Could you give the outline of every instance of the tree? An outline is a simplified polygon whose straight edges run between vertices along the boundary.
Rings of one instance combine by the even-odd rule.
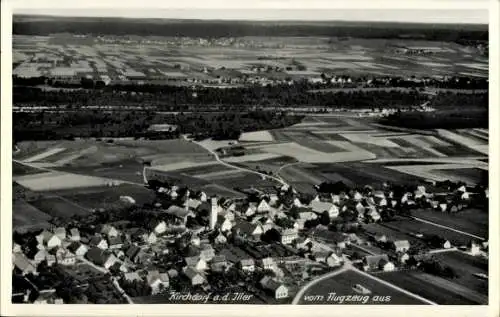
[[[261,240],[268,243],[277,242],[281,241],[281,235],[279,231],[274,228],[271,228],[261,235]]]
[[[328,226],[330,223],[330,217],[328,211],[323,211],[319,218],[319,223],[325,226]]]

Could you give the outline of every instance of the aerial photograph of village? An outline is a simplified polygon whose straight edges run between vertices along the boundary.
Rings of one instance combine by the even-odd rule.
[[[488,74],[489,60],[488,23],[443,23],[340,21],[274,21],[61,16],[14,14],[12,32],[13,129],[12,166],[12,304],[180,304],[361,305],[488,305]]]

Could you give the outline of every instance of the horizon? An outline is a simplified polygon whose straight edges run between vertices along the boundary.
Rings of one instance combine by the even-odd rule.
[[[246,10],[224,9],[159,9],[155,10],[143,9],[101,9],[20,9],[14,11],[13,16],[22,16],[56,18],[84,18],[121,19],[153,19],[185,21],[193,20],[204,21],[286,22],[357,22],[415,24],[427,24],[488,25],[488,10],[480,9],[467,10],[461,9],[441,10],[418,9],[414,10],[404,9],[339,9],[335,10],[329,9],[325,10],[313,9],[302,10],[292,9],[283,10],[269,9],[254,9]]]

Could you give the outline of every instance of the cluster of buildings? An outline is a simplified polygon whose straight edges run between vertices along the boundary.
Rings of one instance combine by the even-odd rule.
[[[48,266],[60,265],[71,269],[83,264],[112,275],[120,283],[143,283],[150,287],[152,295],[168,291],[173,284],[208,291],[212,288],[231,287],[209,282],[211,276],[233,270],[239,271],[240,278],[261,274],[255,288],[273,300],[279,300],[292,296],[294,289],[316,275],[341,266],[347,261],[366,271],[393,271],[404,265],[409,258],[410,240],[391,237],[372,231],[369,227],[381,221],[381,214],[385,209],[427,203],[441,212],[458,210],[460,204],[465,207],[472,194],[465,186],[447,191],[447,195],[437,192],[430,194],[423,185],[398,197],[389,187],[382,190],[363,189],[336,194],[321,194],[308,202],[292,188],[286,185],[275,191],[238,200],[209,197],[204,192],[192,193],[187,189],[174,186],[158,187],[153,190],[171,202],[168,207],[158,204],[156,210],[151,212],[151,218],[140,222],[133,222],[128,219],[85,227],[73,223],[71,227],[60,227],[42,231],[23,245],[14,244],[13,251],[14,272],[19,275],[36,274],[41,262],[45,262]],[[371,245],[386,248],[381,252],[374,252],[359,259],[352,258],[352,249],[360,248],[366,250]],[[478,254],[483,247],[473,243],[470,251]],[[331,225],[341,225],[345,230],[332,230]],[[360,232],[354,229],[364,225],[368,228]],[[452,196],[454,203],[445,203]]]

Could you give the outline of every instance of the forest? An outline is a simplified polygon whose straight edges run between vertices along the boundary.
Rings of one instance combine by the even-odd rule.
[[[63,111],[57,112],[13,113],[13,131],[14,142],[29,140],[55,140],[93,137],[97,138],[114,137],[124,137],[164,139],[177,138],[181,134],[191,134],[196,138],[202,139],[211,137],[215,139],[238,139],[242,132],[246,132],[265,129],[281,128],[298,123],[302,120],[302,116],[297,116],[267,111],[232,112],[216,113],[194,113],[162,114],[149,111],[110,111],[106,112],[94,110],[84,110],[72,112]],[[147,131],[152,124],[162,124],[165,123],[178,125],[178,130],[158,133]]]
[[[13,34],[42,35],[57,33],[89,34],[96,35],[128,35],[151,36],[197,37],[210,38],[253,36],[319,36],[392,39],[397,38],[442,41],[488,41],[488,25],[455,24],[433,24],[365,22],[319,21],[312,22],[298,21],[258,21],[185,20],[147,19],[97,18],[51,17],[39,18],[35,20],[28,16],[15,16],[13,23]]]

